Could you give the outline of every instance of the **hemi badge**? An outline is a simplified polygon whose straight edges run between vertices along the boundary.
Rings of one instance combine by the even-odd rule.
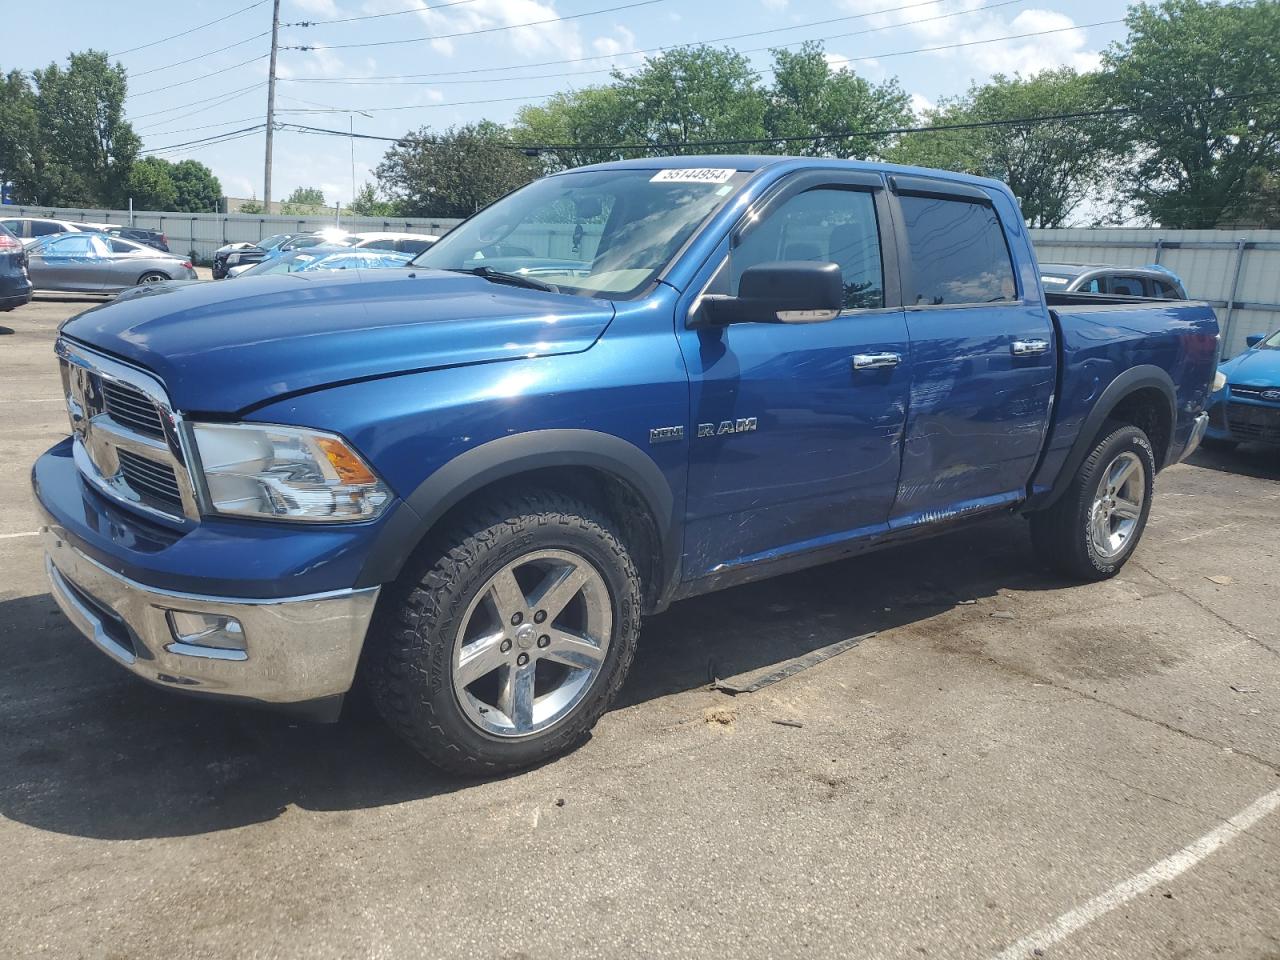
[[[649,434],[651,444],[655,444],[680,440],[684,438],[684,425],[651,428]]]

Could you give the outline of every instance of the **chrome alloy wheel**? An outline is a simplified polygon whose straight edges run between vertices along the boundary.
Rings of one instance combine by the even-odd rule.
[[[454,645],[452,672],[454,690],[465,715],[482,730],[501,737],[524,737],[544,731],[568,715],[582,701],[604,665],[612,631],[612,604],[603,576],[582,556],[563,550],[540,550],[523,555],[499,570],[479,591],[466,612]]]
[[[1120,554],[1130,542],[1141,516],[1146,490],[1145,469],[1140,458],[1135,453],[1126,451],[1115,458],[1103,473],[1096,492],[1090,515],[1090,537],[1093,548],[1103,559],[1110,559]]]

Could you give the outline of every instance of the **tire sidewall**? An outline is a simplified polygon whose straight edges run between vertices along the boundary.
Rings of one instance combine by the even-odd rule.
[[[423,676],[421,698],[414,705],[416,724],[428,724],[442,743],[452,743],[484,765],[509,768],[531,765],[561,751],[584,738],[622,682],[620,674],[629,665],[639,630],[639,597],[629,560],[610,549],[600,532],[618,542],[598,521],[552,513],[535,513],[488,528],[478,540],[484,546],[455,566],[458,575],[452,579],[436,577],[430,571],[421,585],[434,594],[436,616],[428,622],[420,620],[416,627],[415,658]],[[542,732],[523,738],[505,738],[482,730],[466,716],[453,685],[452,666],[459,630],[476,593],[504,566],[527,553],[549,549],[568,550],[589,562],[601,574],[609,595],[613,628],[603,667],[573,711]]]
[[[1101,577],[1109,577],[1117,573],[1137,548],[1145,529],[1153,500],[1155,469],[1154,451],[1146,434],[1137,427],[1125,426],[1110,433],[1098,446],[1086,461],[1081,471],[1077,505],[1076,528],[1082,555]],[[1144,497],[1139,517],[1132,536],[1121,552],[1112,557],[1105,557],[1098,553],[1093,543],[1091,532],[1092,509],[1099,482],[1103,474],[1119,456],[1127,452],[1135,453],[1142,462],[1144,473]]]

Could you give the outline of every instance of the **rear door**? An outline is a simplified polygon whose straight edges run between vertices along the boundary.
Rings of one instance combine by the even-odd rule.
[[[102,274],[107,265],[104,253],[91,234],[74,233],[53,237],[41,242],[29,251],[29,272],[36,289],[87,292],[96,292],[102,289]]]
[[[891,526],[904,527],[1001,506],[1021,499],[1039,456],[1054,390],[1057,364],[1052,324],[1037,288],[1020,289],[1032,271],[1016,271],[1003,224],[990,195],[978,187],[921,177],[893,176],[894,208],[900,231],[904,302],[912,352],[912,379],[901,476],[891,516]]]
[[[789,176],[738,225],[704,294],[735,294],[742,272],[750,266],[787,259],[839,263],[845,283],[845,309],[835,320],[809,324],[745,323],[677,330],[690,379],[692,414],[684,570],[690,579],[806,551],[884,530],[896,490],[911,360],[897,282],[896,249],[883,179],[873,174],[815,171]]]

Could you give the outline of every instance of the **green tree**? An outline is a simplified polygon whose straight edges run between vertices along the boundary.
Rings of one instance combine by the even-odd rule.
[[[179,212],[215,212],[222,196],[222,186],[219,180],[205,164],[192,159],[186,159],[170,165],[169,174],[176,191],[176,201],[172,209]]]
[[[426,127],[399,140],[389,149],[376,171],[381,189],[403,216],[466,217],[510,191],[539,176],[542,171],[538,160],[512,148],[509,133],[502,125],[487,120],[474,124],[449,128],[441,134],[434,134]]]
[[[877,85],[846,69],[833,71],[826,60],[820,42],[807,42],[798,50],[774,49],[773,85],[765,94],[767,104],[763,121],[769,136],[786,137],[811,137],[844,130],[882,130],[909,125],[913,118],[909,98],[896,79]],[[782,153],[850,158],[878,157],[893,138],[883,135],[783,142],[777,147]]]
[[[1033,227],[1062,227],[1078,216],[1086,201],[1106,194],[1114,169],[1115,152],[1108,120],[1101,118],[1081,118],[908,134],[888,154],[898,162],[950,169],[996,178],[1008,183],[1020,202],[1025,219]],[[986,123],[1096,111],[1105,107],[1105,96],[1097,76],[1062,68],[1042,72],[1030,77],[995,75],[986,84],[973,84],[965,95],[943,102],[924,117],[929,124],[940,127]]]
[[[57,206],[122,203],[125,198],[125,186],[140,147],[139,139],[123,116],[127,82],[123,66],[110,66],[106,54],[98,51],[71,54],[65,69],[54,63],[33,73],[38,123],[36,156],[31,187],[40,202]]]
[[[1251,179],[1280,170],[1280,102],[1274,94],[1280,70],[1280,1],[1260,0],[1250,4],[1221,4],[1204,0],[1164,0],[1158,5],[1143,3],[1129,8],[1127,40],[1112,45],[1103,58],[1113,102],[1134,112],[1119,121],[1115,139],[1131,143],[1135,159],[1125,181],[1138,212],[1153,221],[1171,228],[1210,228],[1233,217],[1250,202],[1248,191]]]
[[[519,111],[511,132],[512,140],[521,144],[558,147],[541,154],[548,172],[639,155],[645,152],[591,148],[590,144],[618,144],[625,138],[621,99],[614,86],[596,86],[556,94],[540,105],[525,105]]]
[[[325,212],[325,199],[323,193],[319,188],[311,187],[298,187],[283,201],[280,212],[285,215],[302,216],[319,214]]]
[[[628,75],[617,69],[613,74],[619,124],[618,134],[622,141],[655,144],[665,153],[742,152],[745,148],[729,141],[764,137],[766,101],[748,57],[734,51],[701,46],[673,50],[647,62],[642,69]],[[722,145],[681,147],[684,141],[725,141]]]
[[[17,199],[21,202],[39,201],[40,189],[36,171],[42,164],[36,92],[28,79],[21,71],[12,70],[0,80],[0,182],[13,182]]]
[[[380,217],[388,218],[396,216],[397,212],[394,204],[387,200],[381,199],[374,184],[365,182],[347,207],[347,212],[357,216]]]
[[[176,209],[177,191],[171,176],[172,164],[162,158],[146,157],[133,164],[126,182],[125,191],[135,209],[167,211]]]

